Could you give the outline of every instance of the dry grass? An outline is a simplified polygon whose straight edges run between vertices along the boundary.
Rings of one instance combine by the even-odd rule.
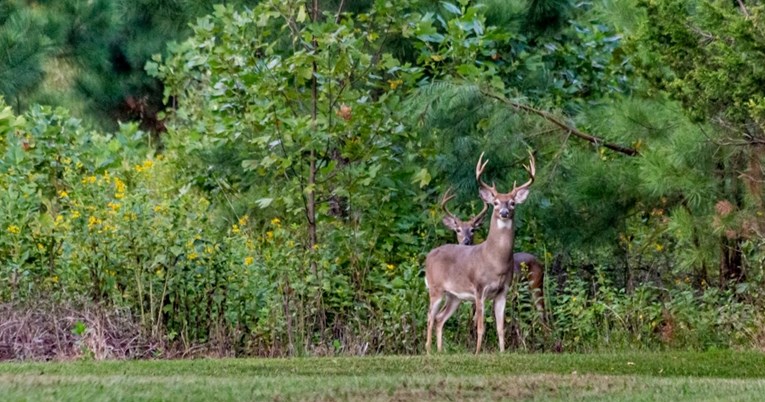
[[[137,322],[127,311],[114,309],[104,309],[92,305],[56,304],[44,302],[31,305],[20,305],[8,303],[0,305],[0,360],[70,360],[89,358],[100,360],[107,359],[147,358],[153,355],[162,346],[160,341],[152,341],[143,336]]]

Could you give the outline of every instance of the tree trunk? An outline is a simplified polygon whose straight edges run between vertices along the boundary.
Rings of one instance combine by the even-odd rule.
[[[311,149],[309,157],[309,174],[307,186],[308,187],[306,208],[308,224],[308,233],[309,237],[308,242],[309,250],[313,253],[318,243],[317,239],[316,220],[316,197],[315,193],[316,177],[316,151]],[[315,59],[312,63],[311,92],[312,90],[311,123],[314,131],[316,133],[318,108],[318,85],[316,76],[318,68]],[[312,19],[315,23],[319,16],[319,9],[318,0],[312,0]],[[312,44],[314,53],[318,52],[318,43],[314,37]],[[317,275],[316,263],[312,262],[311,266],[312,274]]]

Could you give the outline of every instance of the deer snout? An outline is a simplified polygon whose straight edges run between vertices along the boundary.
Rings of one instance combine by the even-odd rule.
[[[510,216],[510,212],[508,208],[503,208],[499,210],[499,216],[504,219],[508,219]]]

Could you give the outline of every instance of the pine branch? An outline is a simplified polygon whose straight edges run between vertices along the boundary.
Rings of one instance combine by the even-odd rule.
[[[485,96],[510,106],[515,109],[538,115],[548,121],[579,138],[594,144],[631,156],[636,156],[640,153],[635,149],[607,142],[600,138],[581,131],[575,127],[567,124],[563,122],[551,114],[545,111],[537,109],[527,105],[513,101],[484,89],[481,89],[481,93]]]

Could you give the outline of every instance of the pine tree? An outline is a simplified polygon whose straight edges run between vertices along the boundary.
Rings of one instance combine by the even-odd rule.
[[[44,32],[44,20],[42,15],[16,1],[7,1],[0,4],[0,49],[4,49],[0,54],[0,95],[4,96],[7,102],[16,108],[17,112],[27,104],[27,95],[36,89],[44,74],[44,62],[50,51],[50,43]]]

